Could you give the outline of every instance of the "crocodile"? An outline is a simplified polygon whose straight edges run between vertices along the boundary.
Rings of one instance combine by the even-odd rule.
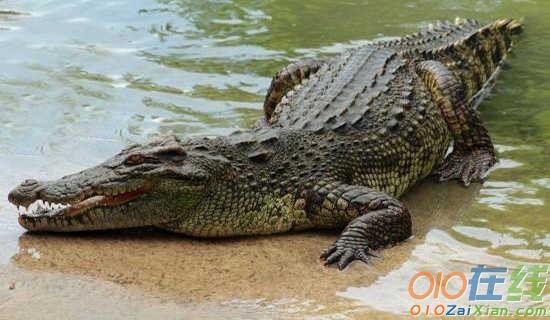
[[[336,264],[342,270],[355,260],[367,263],[384,247],[402,242],[412,235],[412,216],[398,198],[420,180],[435,173],[441,180],[460,179],[464,185],[483,180],[496,161],[494,147],[477,111],[477,106],[491,88],[517,33],[523,28],[517,20],[501,19],[484,25],[471,19],[439,23],[417,33],[394,40],[376,41],[347,51],[328,60],[306,60],[292,63],[273,76],[264,104],[265,117],[255,128],[236,131],[228,136],[183,138],[172,136],[158,137],[145,143],[132,145],[99,165],[52,181],[25,180],[8,194],[9,201],[18,207],[20,225],[31,231],[65,232],[143,227],[154,227],[197,237],[221,237],[268,234],[316,228],[343,228],[341,235],[320,255],[326,265]]]

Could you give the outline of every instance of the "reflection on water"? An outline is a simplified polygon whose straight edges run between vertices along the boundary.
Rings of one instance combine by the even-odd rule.
[[[543,263],[550,262],[550,216],[548,212],[550,200],[550,120],[547,54],[550,50],[550,3],[543,1],[498,0],[490,1],[401,1],[257,0],[205,1],[173,0],[53,1],[9,0],[0,2],[0,88],[0,169],[0,258],[1,280],[13,274],[28,280],[31,273],[68,272],[76,277],[90,277],[154,290],[163,280],[157,276],[164,267],[154,261],[188,263],[187,255],[206,262],[195,267],[210,271],[195,280],[215,279],[222,289],[234,282],[242,285],[215,297],[227,302],[232,297],[250,300],[269,299],[259,304],[266,308],[271,300],[298,299],[290,308],[313,299],[304,312],[332,314],[328,311],[314,311],[318,303],[327,307],[345,301],[392,313],[401,312],[399,308],[384,307],[383,302],[405,299],[401,280],[421,268],[465,269],[469,264],[486,263],[513,265],[520,262]],[[428,184],[404,198],[415,214],[415,238],[404,245],[383,252],[387,259],[368,270],[356,265],[345,275],[319,267],[317,252],[335,236],[316,233],[221,243],[198,242],[169,235],[141,236],[85,235],[71,236],[23,236],[14,213],[5,196],[9,189],[26,177],[56,178],[99,162],[131,142],[140,142],[151,136],[168,133],[183,135],[223,135],[239,127],[249,127],[261,114],[261,101],[273,73],[289,62],[306,57],[327,56],[370,39],[397,36],[414,31],[438,19],[453,19],[457,16],[490,19],[513,16],[525,19],[526,31],[511,57],[490,98],[479,107],[497,146],[500,163],[483,186],[465,189],[452,184]],[[183,273],[174,267],[165,287],[177,297],[190,297],[206,288],[196,284],[183,294],[177,283],[191,284],[192,267]],[[120,272],[109,275],[106,268],[92,269],[94,259]],[[203,256],[203,250],[218,254],[225,247],[235,255]],[[259,262],[246,264],[248,256],[238,252],[243,248]],[[121,261],[118,256],[125,248],[133,249]],[[377,304],[368,298],[383,290]],[[145,263],[151,272],[136,270]],[[289,290],[272,288],[274,282]],[[247,275],[238,272],[244,263]],[[246,302],[241,310],[253,309]],[[155,261],[141,251],[155,255]],[[448,260],[451,253],[459,260]]]
[[[508,207],[506,206],[512,204],[525,205],[544,205],[544,201],[542,199],[529,197],[527,196],[536,194],[538,190],[537,188],[530,187],[525,184],[517,182],[495,181],[490,181],[484,184],[484,187],[481,192],[483,196],[481,197],[480,202],[486,204],[491,208],[504,211]]]

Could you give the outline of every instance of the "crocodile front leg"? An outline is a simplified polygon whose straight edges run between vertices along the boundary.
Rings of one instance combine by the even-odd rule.
[[[316,223],[322,225],[339,221],[351,220],[338,239],[321,254],[321,258],[325,260],[325,265],[336,263],[340,270],[345,269],[353,260],[359,260],[368,263],[371,256],[376,256],[374,250],[406,240],[412,235],[412,222],[408,210],[396,199],[382,192],[363,186],[340,184],[332,184],[315,188],[314,205],[308,208],[315,210],[314,219]]]
[[[446,122],[453,135],[453,152],[446,158],[444,163],[438,171],[441,180],[460,179],[467,186],[471,181],[478,180],[482,181],[488,171],[496,162],[495,151],[487,130],[483,125],[478,113],[475,109],[467,104],[466,90],[464,84],[455,74],[439,61],[422,61],[417,66],[417,71],[430,91]]]
[[[310,59],[305,60],[292,63],[280,70],[273,78],[265,99],[264,105],[265,121],[269,121],[275,108],[279,103],[283,97],[297,85],[302,83],[303,80],[307,79],[319,69],[323,62],[318,60]]]

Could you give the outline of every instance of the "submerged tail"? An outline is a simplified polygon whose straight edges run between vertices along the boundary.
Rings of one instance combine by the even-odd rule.
[[[465,95],[475,107],[494,84],[494,80],[499,72],[507,53],[509,52],[513,44],[513,35],[521,32],[522,28],[521,23],[513,19],[501,19],[485,25],[481,25],[474,21],[456,21],[457,25],[467,25],[474,30],[462,38],[457,40],[450,45],[432,49],[423,53],[429,59],[441,61],[461,79],[465,85],[466,89]],[[477,24],[477,28],[472,28]]]
[[[427,60],[436,60],[442,62],[460,78],[466,86],[466,97],[471,100],[482,91],[489,86],[488,81],[494,79],[499,70],[503,60],[512,45],[512,36],[522,31],[521,23],[513,19],[503,19],[484,25],[474,19],[457,19],[453,22],[441,22],[435,25],[431,25],[425,30],[407,36],[397,40],[375,42],[380,47],[390,48],[399,51],[405,56],[413,58],[420,56]]]

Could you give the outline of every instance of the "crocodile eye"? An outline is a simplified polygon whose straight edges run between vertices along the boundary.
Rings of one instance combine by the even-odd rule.
[[[144,157],[140,154],[133,154],[129,156],[128,156],[125,161],[124,163],[128,165],[136,165],[140,164],[144,162]]]
[[[159,156],[174,157],[182,156],[186,156],[186,151],[179,145],[175,145],[177,146],[165,146],[155,149],[154,154]]]

